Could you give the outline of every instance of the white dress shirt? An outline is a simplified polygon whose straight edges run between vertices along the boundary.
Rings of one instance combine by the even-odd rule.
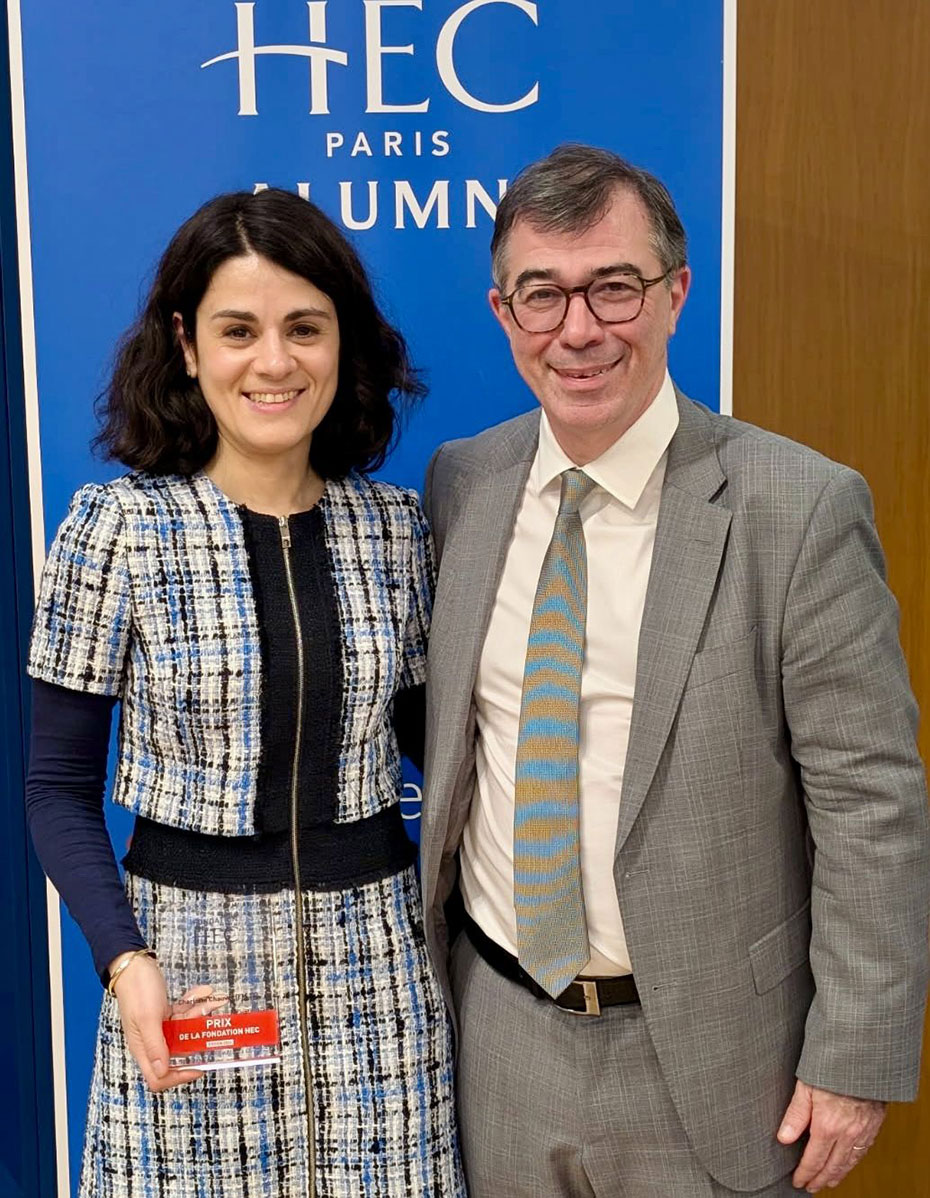
[[[658,395],[635,424],[602,455],[582,468],[597,484],[580,508],[587,549],[588,589],[585,653],[581,680],[579,770],[581,868],[591,958],[584,973],[613,976],[631,970],[613,874],[613,864],[621,791],[634,696],[638,643],[668,449],[679,420],[674,389],[667,373]],[[510,542],[479,665],[474,692],[477,714],[476,785],[461,849],[461,887],[467,911],[488,936],[516,956],[516,921],[513,897],[514,778],[523,675],[533,601],[542,562],[554,529],[563,471],[574,466],[559,445],[543,413],[536,457],[532,464]]]

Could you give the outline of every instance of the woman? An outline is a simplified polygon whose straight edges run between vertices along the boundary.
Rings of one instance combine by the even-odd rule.
[[[105,986],[79,1191],[88,1198],[230,1198],[240,1196],[464,1195],[454,1126],[449,1028],[423,942],[412,855],[399,815],[400,770],[394,723],[418,707],[430,603],[431,563],[427,531],[415,495],[366,478],[383,460],[395,426],[391,397],[404,401],[419,393],[401,337],[380,316],[358,256],[315,206],[285,191],[219,196],[186,221],[166,250],[142,315],[122,344],[106,400],[101,444],[132,473],[79,491],[48,555],[28,660],[34,684],[33,758],[28,789],[31,828],[41,861],[85,933]],[[280,1020],[280,1063],[201,1074],[171,1066],[161,1022],[173,1012],[220,1010],[226,994],[236,1003],[275,1006]],[[120,701],[120,743],[113,799],[137,814],[123,890],[103,822],[102,805],[110,714]]]

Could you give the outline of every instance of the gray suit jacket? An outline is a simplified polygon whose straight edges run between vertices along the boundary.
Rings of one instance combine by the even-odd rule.
[[[647,1026],[679,1115],[706,1169],[725,1186],[759,1189],[790,1169],[800,1152],[773,1139],[796,1078],[837,1092],[887,1100],[911,1100],[916,1091],[927,974],[927,926],[930,844],[924,775],[915,744],[916,710],[898,640],[897,606],[886,586],[867,486],[859,475],[799,445],[708,410],[679,395],[680,423],[670,448],[639,645],[635,698],[617,831],[614,877]],[[456,854],[474,786],[474,678],[516,511],[537,445],[538,412],[441,448],[430,465],[425,496],[441,564],[430,644],[426,770],[421,849],[428,944],[448,996],[445,901],[454,882]]]

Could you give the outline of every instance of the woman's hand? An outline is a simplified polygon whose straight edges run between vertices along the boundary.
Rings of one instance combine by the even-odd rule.
[[[170,1066],[168,1048],[162,1031],[162,1022],[173,1016],[163,975],[157,963],[149,957],[139,956],[123,971],[114,984],[113,991],[118,1004],[121,1021],[128,1048],[137,1063],[150,1090],[158,1092],[197,1080],[202,1074],[198,1071],[176,1069]]]

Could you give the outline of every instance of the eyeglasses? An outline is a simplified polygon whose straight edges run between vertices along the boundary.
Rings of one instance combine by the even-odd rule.
[[[671,269],[654,278],[646,279],[635,273],[618,273],[597,278],[585,285],[568,289],[549,281],[534,281],[520,285],[509,295],[501,298],[500,302],[508,306],[518,327],[527,332],[549,332],[559,328],[566,318],[570,301],[574,295],[581,294],[594,317],[605,323],[625,323],[637,318],[643,307],[647,289],[663,281],[672,273]]]

